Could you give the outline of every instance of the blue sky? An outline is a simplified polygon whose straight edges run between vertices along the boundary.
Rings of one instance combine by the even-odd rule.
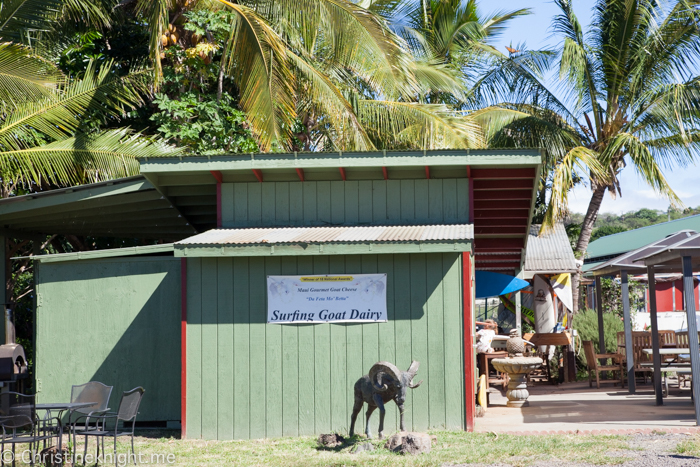
[[[529,49],[536,49],[555,45],[559,39],[550,37],[550,19],[560,11],[551,1],[539,0],[516,1],[510,0],[480,0],[480,7],[482,14],[489,14],[498,11],[505,11],[523,8],[530,8],[533,14],[512,20],[510,26],[495,44],[505,53],[505,45],[525,43]],[[608,212],[619,213],[646,208],[665,210],[668,206],[668,201],[656,193],[638,178],[633,167],[629,166],[621,172],[622,197],[613,200],[607,193],[600,212]],[[689,167],[665,169],[664,173],[673,189],[688,207],[700,206],[700,180],[698,180],[698,164]],[[590,199],[590,190],[586,187],[577,187],[570,196],[570,211],[584,213]],[[591,9],[594,3],[592,0],[573,0],[574,10],[586,30],[590,21]]]

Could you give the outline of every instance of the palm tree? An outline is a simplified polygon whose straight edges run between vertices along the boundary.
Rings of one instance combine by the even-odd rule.
[[[491,108],[489,139],[493,146],[544,147],[552,170],[550,199],[544,221],[549,226],[566,214],[568,192],[578,180],[588,181],[592,194],[574,252],[580,258],[584,257],[605,192],[621,196],[619,174],[630,163],[646,183],[676,206],[681,202],[665,179],[662,168],[674,165],[685,166],[697,157],[699,148],[700,98],[700,80],[695,74],[695,65],[700,57],[700,33],[697,1],[677,0],[661,4],[652,0],[599,0],[595,3],[590,29],[585,33],[574,12],[571,0],[554,0],[562,12],[553,19],[553,32],[563,39],[556,52],[519,52],[492,58],[491,67],[475,84],[475,94],[481,102],[497,104]],[[561,100],[544,84],[543,73],[558,60],[561,93],[565,98]]]
[[[348,0],[238,0],[168,0],[156,1],[138,0],[137,11],[151,27],[151,52],[156,72],[156,80],[160,80],[161,52],[169,37],[187,48],[190,36],[179,25],[185,12],[200,9],[223,9],[232,13],[231,31],[221,58],[222,72],[231,78],[237,89],[241,108],[247,113],[254,134],[262,151],[268,151],[274,147],[305,150],[325,148],[363,150],[392,147],[472,147],[484,145],[479,127],[471,118],[461,115],[444,105],[432,105],[419,100],[426,89],[461,93],[460,84],[451,73],[438,69],[428,69],[415,60],[403,39],[391,31],[380,16]],[[294,140],[304,140],[301,148],[294,147]]]
[[[526,8],[505,12],[499,12],[485,16],[480,13],[477,2],[472,0],[376,0],[370,4],[369,9],[386,18],[394,31],[404,39],[414,53],[432,65],[450,65],[466,76],[471,72],[470,66],[486,54],[491,54],[496,52],[490,42],[501,34],[509,21],[517,17],[530,14],[530,10]]]

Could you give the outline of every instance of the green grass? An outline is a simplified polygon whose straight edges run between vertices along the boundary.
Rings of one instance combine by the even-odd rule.
[[[691,437],[680,442],[676,446],[676,452],[687,456],[691,456],[700,457],[700,435],[695,435]]]
[[[628,449],[627,436],[587,436],[565,435],[531,436],[500,435],[454,431],[431,431],[437,438],[437,444],[433,445],[431,453],[417,456],[403,456],[383,449],[384,441],[371,440],[376,450],[355,455],[350,453],[353,445],[367,440],[357,436],[337,451],[319,448],[316,438],[307,437],[236,441],[179,440],[176,433],[160,432],[144,433],[136,439],[136,452],[142,456],[144,466],[152,454],[165,455],[171,454],[175,465],[190,466],[309,466],[439,466],[463,463],[506,463],[516,466],[526,466],[539,461],[565,459],[567,463],[584,462],[600,465],[605,464],[620,464],[627,460],[624,456],[616,456],[612,453]],[[125,453],[128,446],[122,439],[118,452]]]

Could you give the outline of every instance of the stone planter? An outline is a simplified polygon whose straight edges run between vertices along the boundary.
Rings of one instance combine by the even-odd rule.
[[[498,371],[507,373],[510,378],[506,395],[508,399],[507,406],[519,408],[526,404],[529,393],[527,389],[527,374],[541,366],[543,361],[538,357],[509,357],[490,360],[491,362]]]

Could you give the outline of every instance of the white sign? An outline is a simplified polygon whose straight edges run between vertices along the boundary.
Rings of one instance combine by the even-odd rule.
[[[387,274],[360,274],[358,275],[320,275],[298,276],[267,276],[268,311],[268,324],[292,324],[334,322],[362,323],[387,321],[386,292]]]

